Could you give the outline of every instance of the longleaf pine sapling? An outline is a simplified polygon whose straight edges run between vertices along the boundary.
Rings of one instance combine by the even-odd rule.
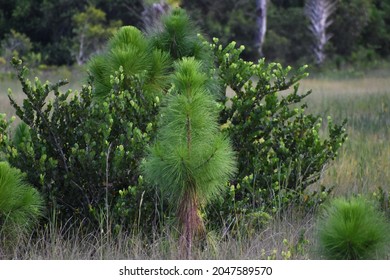
[[[172,80],[172,86],[166,99],[166,104],[161,109],[160,126],[157,133],[156,141],[150,149],[149,154],[143,164],[145,176],[150,182],[159,186],[169,199],[171,205],[175,207],[180,234],[180,255],[186,258],[190,259],[194,238],[205,232],[202,219],[199,213],[201,208],[213,199],[220,192],[225,184],[234,173],[236,168],[235,156],[230,143],[220,131],[217,122],[218,112],[216,103],[213,99],[211,94],[205,85],[209,78],[199,70],[203,67],[200,62],[192,58],[184,58],[182,61],[175,63],[175,70]]]
[[[0,162],[0,247],[6,243],[7,246],[13,246],[17,237],[29,234],[33,227],[42,215],[44,208],[44,203],[43,199],[38,191],[26,182],[23,174],[19,169],[11,167],[7,162]]]

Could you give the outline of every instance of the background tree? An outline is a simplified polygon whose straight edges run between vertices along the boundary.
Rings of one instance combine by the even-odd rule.
[[[307,27],[309,23],[307,17],[305,17],[303,7],[298,4],[293,4],[287,5],[285,1],[280,6],[270,1],[268,8],[267,21],[267,32],[263,48],[264,55],[268,61],[278,61],[281,63],[295,64],[300,63],[307,63],[310,52],[310,44],[304,44],[301,42],[310,42],[311,38],[310,33]]]
[[[245,45],[246,47],[243,56],[247,59],[255,60],[259,58],[258,48],[255,44],[256,35],[258,31],[256,23],[256,2],[249,0],[242,0],[238,1],[232,0],[202,0],[198,1],[182,0],[182,7],[187,10],[191,17],[209,38],[215,37],[220,38],[222,43],[227,44],[232,41],[236,41],[240,45]]]
[[[113,33],[118,28],[122,25],[122,21],[114,21],[106,22],[106,16],[105,12],[92,6],[88,6],[84,12],[78,13],[73,16],[73,23],[75,27],[74,32],[76,36],[75,41],[74,50],[77,63],[80,65],[84,64],[90,56],[102,50],[104,44]]]
[[[30,39],[24,34],[19,33],[12,29],[11,32],[5,36],[0,45],[1,55],[5,61],[5,71],[9,71],[10,67],[9,67],[12,57],[22,58],[27,61],[32,49],[32,44]]]
[[[353,0],[349,1],[345,0],[338,0],[337,9],[333,17],[334,21],[328,30],[333,34],[332,45],[335,50],[335,53],[340,56],[347,57],[351,55],[358,47],[361,36],[364,29],[367,25],[369,21],[369,16],[371,1],[369,0]]]
[[[327,30],[333,21],[331,17],[334,12],[336,8],[336,1],[332,0],[308,0],[305,5],[305,15],[309,18],[310,22],[309,28],[314,38],[314,45],[312,50],[315,56],[316,63],[320,65],[324,62],[325,58],[325,47],[332,35],[327,32]]]
[[[219,131],[217,123],[217,108],[211,94],[205,85],[208,78],[206,74],[201,72],[202,68],[199,62],[192,59],[184,59],[175,65],[175,70],[172,82],[172,87],[167,98],[166,105],[161,111],[160,126],[158,130],[156,143],[152,147],[144,165],[146,178],[151,182],[158,185],[169,198],[170,204],[176,208],[176,214],[180,229],[180,241],[182,245],[181,252],[185,252],[185,258],[191,258],[193,239],[204,231],[202,218],[200,214],[200,208],[215,198],[233,174],[235,169],[235,159],[228,140]]]
[[[145,7],[144,11],[142,13],[144,28],[153,27],[157,25],[161,22],[161,17],[165,15],[169,12],[171,8],[169,4],[163,1],[161,1],[157,3],[153,3],[150,5]]]
[[[389,29],[390,21],[390,1],[374,0],[371,5],[369,15],[369,22],[365,27],[362,33],[361,42],[365,48],[368,48],[373,50],[382,57],[387,57],[390,53],[390,27]]]
[[[84,11],[91,1],[85,0],[48,0],[44,1],[38,0],[18,0],[12,1],[0,0],[0,19],[3,18],[0,22],[0,28],[3,32],[0,33],[0,39],[12,29],[18,32],[26,34],[31,40],[34,46],[34,51],[42,53],[42,58],[46,64],[53,64],[57,65],[70,64],[74,63],[74,57],[72,53],[73,38],[74,34],[73,31],[75,27],[72,22],[73,15]],[[121,20],[124,25],[129,25],[142,26],[142,19],[141,14],[144,9],[143,0],[111,0],[105,1],[97,0],[92,2],[96,8],[104,11],[110,21]]]
[[[143,27],[143,22],[142,13],[145,8],[145,0],[96,0],[92,3],[99,9],[103,10],[106,14],[107,18],[110,20],[121,20],[124,26],[131,25],[139,28]]]
[[[259,57],[263,56],[262,46],[263,46],[265,36],[267,27],[266,28],[267,16],[267,0],[256,0],[256,13],[257,17],[256,21],[258,30],[256,38],[256,44],[258,47]]]
[[[71,51],[74,40],[74,25],[71,20],[75,14],[84,12],[86,6],[91,4],[106,13],[107,18],[112,21],[121,20],[124,25],[132,25],[142,29],[146,29],[142,13],[154,4],[175,6],[180,5],[187,10],[195,21],[210,38],[215,37],[221,38],[225,44],[233,40],[240,44],[247,46],[242,56],[255,62],[259,57],[258,47],[259,35],[257,21],[256,4],[260,1],[242,0],[237,1],[229,0],[210,0],[188,1],[170,0],[163,2],[155,0],[96,0],[92,1],[84,0],[44,0],[18,0],[12,1],[0,0],[0,42],[12,29],[29,37],[33,45],[33,51],[40,54],[44,63],[57,65],[74,63],[75,58]],[[371,0],[339,0],[336,10],[332,18],[334,22],[329,28],[327,32],[333,36],[326,48],[329,58],[338,61],[353,62],[363,60],[372,61],[375,56],[386,58],[389,54],[387,46],[390,41],[387,30],[390,23],[388,16],[389,5],[388,1]],[[297,0],[267,0],[267,34],[262,48],[263,54],[267,59],[296,64],[308,63],[312,52],[308,43],[312,39],[308,30],[309,20],[304,15],[304,6],[311,1]]]

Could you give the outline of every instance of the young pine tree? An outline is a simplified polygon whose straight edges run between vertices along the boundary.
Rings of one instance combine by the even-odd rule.
[[[0,162],[0,233],[1,241],[6,241],[9,246],[12,242],[17,237],[27,233],[32,227],[42,213],[43,207],[43,200],[38,191],[23,181],[23,175],[20,170],[11,167],[5,162]]]
[[[192,58],[186,58],[175,64],[175,70],[172,81],[172,86],[166,99],[166,104],[161,110],[161,119],[156,141],[152,147],[144,163],[144,170],[145,176],[150,182],[159,186],[169,199],[171,205],[175,207],[180,233],[180,253],[187,258],[191,258],[192,245],[195,237],[205,231],[202,219],[199,214],[200,208],[213,199],[219,192],[235,171],[235,160],[234,153],[229,142],[219,131],[217,120],[218,114],[217,106],[212,97],[206,85],[208,77],[200,71],[202,63]]]
[[[329,259],[360,260],[358,259],[381,259],[386,256],[390,239],[388,235],[389,229],[389,225],[384,215],[372,203],[361,197],[353,197],[349,199],[341,198],[335,199],[325,207],[318,224],[319,249],[324,258]]]

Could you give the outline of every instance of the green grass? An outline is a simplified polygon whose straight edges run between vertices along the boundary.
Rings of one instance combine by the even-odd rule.
[[[338,157],[324,174],[320,184],[336,186],[334,194],[345,194],[374,192],[380,187],[389,193],[390,189],[390,144],[388,140],[390,135],[390,78],[390,70],[380,70],[378,76],[371,74],[358,78],[351,78],[339,80],[322,78],[318,79],[308,79],[302,82],[302,89],[312,89],[313,93],[306,99],[309,107],[308,111],[322,116],[324,121],[330,115],[334,121],[339,123],[347,117],[348,122],[346,127],[349,138],[342,148]]]
[[[318,114],[323,117],[325,127],[327,115],[331,115],[334,122],[341,123],[344,118],[348,119],[347,128],[349,139],[340,150],[339,157],[324,170],[322,178],[313,188],[320,185],[335,186],[333,196],[360,194],[371,195],[381,187],[387,195],[390,191],[390,68],[377,70],[371,73],[351,77],[342,73],[309,78],[301,82],[301,89],[312,89],[313,93],[307,98],[308,112]],[[177,250],[178,245],[174,236],[167,230],[157,235],[154,240],[146,240],[141,236],[121,235],[113,239],[101,233],[86,235],[65,233],[58,229],[44,229],[36,233],[37,239],[21,240],[20,246],[16,246],[14,251],[0,254],[0,258],[40,259],[178,259]],[[232,236],[217,232],[211,232],[203,249],[193,253],[195,259],[299,259],[318,258],[317,252],[313,251],[317,243],[313,234],[314,222],[314,215],[304,216],[286,214],[265,227],[261,232],[248,233],[242,224],[242,235]],[[15,79],[4,77],[0,81],[0,112],[11,116],[13,112],[9,105],[6,88],[11,87],[20,102],[23,98],[20,87]],[[80,89],[80,69],[62,69],[51,72],[44,72],[44,77],[37,75],[44,80],[55,81],[67,75],[71,88]]]

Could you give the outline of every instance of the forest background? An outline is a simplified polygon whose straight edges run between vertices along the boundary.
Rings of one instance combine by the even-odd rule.
[[[4,68],[16,51],[20,56],[34,65],[68,65],[85,63],[90,55],[100,51],[113,30],[122,25],[132,25],[143,30],[148,23],[148,12],[155,1],[141,0],[58,0],[0,0],[0,57],[0,63]],[[336,2],[336,7],[330,18],[331,23],[327,29],[330,38],[326,46],[327,59],[325,64],[341,68],[352,65],[365,66],[382,60],[390,55],[390,0],[340,0],[324,2]],[[195,1],[183,0],[181,1],[167,1],[170,6],[180,6],[188,11],[193,19],[210,38],[215,37],[221,38],[223,44],[233,40],[246,46],[243,58],[255,61],[260,57],[257,47],[256,36],[258,31],[256,7],[256,1],[242,0],[205,0]],[[265,42],[262,49],[267,61],[277,61],[285,64],[300,65],[314,62],[312,47],[312,35],[309,29],[309,19],[305,13],[305,0],[270,0],[267,7]]]

